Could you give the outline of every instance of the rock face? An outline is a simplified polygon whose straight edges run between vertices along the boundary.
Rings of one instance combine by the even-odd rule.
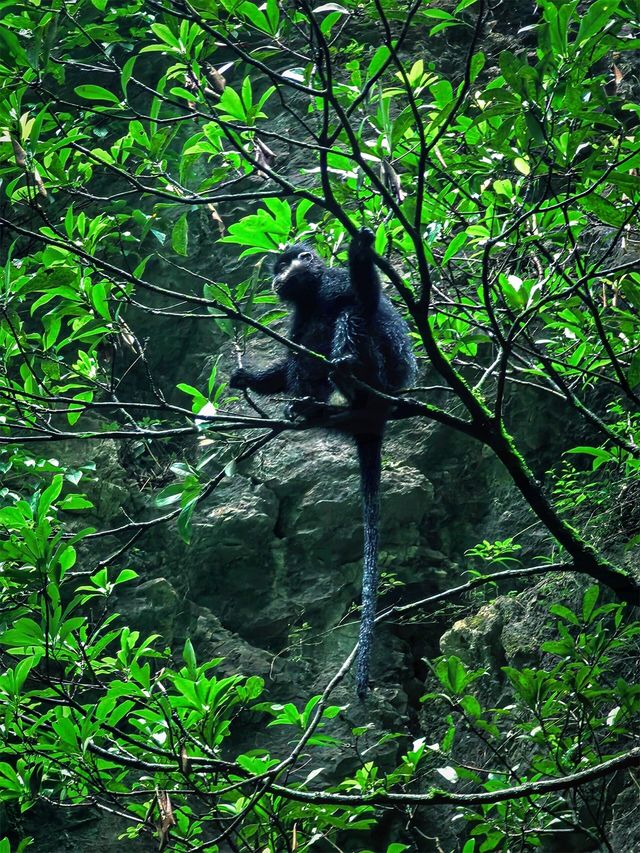
[[[222,632],[239,647],[256,649],[252,671],[266,675],[266,658],[276,654],[291,658],[311,677],[329,671],[347,655],[358,631],[356,615],[346,618],[359,600],[362,568],[362,526],[357,458],[349,440],[339,435],[306,432],[287,434],[221,484],[196,515],[191,545],[184,545],[173,527],[156,531],[140,549],[144,580],[130,608],[136,619],[161,632],[173,645],[192,631],[197,612],[201,620],[206,612],[222,647]],[[414,430],[414,441],[407,443],[412,427],[406,424],[403,431],[392,427],[385,446],[382,485],[381,568],[394,601],[405,584],[413,591],[434,589],[434,562],[440,570],[445,557],[434,547],[440,542],[433,486],[414,463],[416,440],[421,440],[420,430]],[[312,687],[304,678],[300,684],[302,696]],[[382,682],[387,680],[382,671],[377,675]],[[334,631],[345,619],[349,624]]]
[[[362,525],[357,457],[350,440],[341,434],[311,430],[284,433],[224,480],[195,511],[190,545],[183,543],[173,522],[156,526],[144,533],[126,554],[126,563],[139,573],[138,587],[127,586],[118,607],[139,628],[159,633],[175,649],[188,637],[200,644],[202,654],[226,658],[228,668],[286,681],[288,698],[307,695],[323,686],[326,673],[338,667],[356,640],[362,569]],[[381,537],[381,600],[384,605],[422,598],[460,581],[465,564],[464,551],[493,532],[501,536],[506,513],[512,530],[514,514],[524,528],[531,519],[499,465],[478,444],[420,419],[389,424],[383,451]],[[445,625],[426,611],[426,623],[379,626],[372,675],[378,692],[418,696],[425,670],[420,658],[438,653],[438,639]],[[134,519],[159,515],[158,509],[143,504],[148,491],[132,488],[136,468],[132,449],[107,440],[93,444],[86,463],[100,473],[89,484],[88,493],[95,505],[96,527],[117,526],[123,522],[121,507]],[[194,462],[203,456],[196,447],[185,445],[180,451]],[[281,414],[281,400],[260,401],[272,413]],[[115,551],[98,541],[90,559]],[[60,455],[74,460],[78,447],[60,447]],[[257,349],[253,361],[272,360],[273,353]],[[344,686],[347,698],[353,698],[350,680]],[[167,457],[175,462],[178,450],[172,446]]]

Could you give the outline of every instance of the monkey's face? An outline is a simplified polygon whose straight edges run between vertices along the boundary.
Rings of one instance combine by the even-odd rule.
[[[316,254],[304,244],[288,247],[277,260],[274,269],[273,289],[280,299],[292,302],[301,302],[312,301],[315,297],[321,284],[324,268],[324,264]]]

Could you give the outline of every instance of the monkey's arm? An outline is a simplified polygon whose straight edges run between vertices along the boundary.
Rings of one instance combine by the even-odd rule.
[[[276,363],[262,371],[251,371],[241,368],[234,371],[229,380],[230,387],[240,389],[250,389],[261,395],[267,395],[281,392],[287,390],[288,382],[288,360]]]
[[[374,262],[373,244],[376,237],[370,229],[363,228],[352,241],[349,248],[349,266],[351,285],[365,317],[372,317],[378,308],[381,294],[380,280]]]

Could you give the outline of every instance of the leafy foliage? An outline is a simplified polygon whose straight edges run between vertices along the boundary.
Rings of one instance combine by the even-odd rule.
[[[439,770],[449,781],[465,780],[492,792],[530,780],[572,773],[610,757],[629,742],[640,713],[640,686],[633,683],[630,669],[626,679],[619,674],[628,655],[638,648],[639,624],[624,624],[623,605],[607,604],[597,606],[599,591],[594,585],[585,592],[580,614],[559,603],[549,608],[556,618],[557,639],[542,643],[546,666],[540,669],[503,667],[514,701],[505,707],[485,708],[476,695],[482,671],[470,672],[456,656],[438,661],[433,669],[443,692],[428,694],[422,700],[440,700],[450,712],[448,728],[441,743],[431,747],[452,763]],[[463,814],[472,826],[471,836],[481,842],[479,850],[512,850],[524,833],[530,847],[540,847],[549,837],[570,833],[578,829],[598,838],[598,823],[604,819],[604,802],[590,815],[595,827],[588,829],[582,812],[586,795],[576,789],[568,798],[559,793],[509,802],[497,802]],[[468,745],[471,739],[494,767],[489,773],[472,769]]]

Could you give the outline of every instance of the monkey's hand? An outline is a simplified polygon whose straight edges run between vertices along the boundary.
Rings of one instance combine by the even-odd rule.
[[[362,259],[370,256],[373,252],[372,248],[375,242],[375,234],[370,228],[362,228],[352,240],[349,249],[349,254],[352,259]]]
[[[250,373],[243,368],[239,368],[234,370],[229,379],[229,388],[244,390],[248,388],[250,384]]]

